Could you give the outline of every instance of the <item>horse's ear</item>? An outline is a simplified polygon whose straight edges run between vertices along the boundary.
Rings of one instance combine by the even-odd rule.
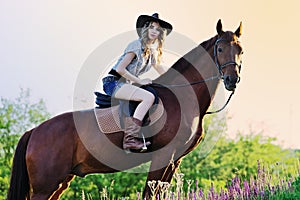
[[[220,35],[224,33],[221,21],[221,19],[219,19],[217,25],[217,27],[216,27],[218,35]]]
[[[240,22],[240,25],[236,31],[235,30],[235,34],[238,38],[239,37],[242,35],[242,22]]]

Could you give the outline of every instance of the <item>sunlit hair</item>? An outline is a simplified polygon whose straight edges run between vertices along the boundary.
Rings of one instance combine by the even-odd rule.
[[[158,29],[160,33],[157,40],[158,44],[157,51],[157,58],[156,55],[154,59],[155,64],[160,64],[163,51],[162,50],[163,44],[165,40],[167,31],[166,30],[166,29],[160,27],[159,29]],[[145,47],[143,57],[148,58],[150,54],[150,49],[148,45],[149,38],[148,36],[148,32],[150,28],[150,27],[153,22],[149,22],[151,23],[148,23],[142,28],[141,33],[142,45]]]

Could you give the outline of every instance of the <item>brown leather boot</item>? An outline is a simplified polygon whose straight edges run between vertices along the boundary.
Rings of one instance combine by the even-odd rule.
[[[140,129],[141,131],[142,121],[139,120],[131,117],[127,117],[126,119],[125,117],[125,127],[123,143],[123,149],[127,151],[132,150],[143,150],[144,144],[143,142],[137,139],[139,135]],[[150,143],[150,142],[146,142],[146,146],[151,144]],[[146,150],[145,148],[144,150]]]

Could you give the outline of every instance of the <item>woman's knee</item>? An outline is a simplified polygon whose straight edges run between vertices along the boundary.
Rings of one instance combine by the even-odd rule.
[[[147,93],[145,93],[144,97],[143,95],[143,101],[150,103],[148,104],[153,104],[155,99],[155,97],[152,93],[147,91]]]

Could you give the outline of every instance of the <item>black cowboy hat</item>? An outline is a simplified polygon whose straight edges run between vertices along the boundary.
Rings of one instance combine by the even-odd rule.
[[[136,25],[137,32],[140,37],[141,35],[141,30],[145,25],[146,23],[151,22],[158,22],[163,29],[164,27],[167,31],[167,35],[171,32],[173,27],[172,26],[171,24],[165,21],[160,19],[158,13],[154,13],[152,16],[146,15],[140,15],[137,20]]]

